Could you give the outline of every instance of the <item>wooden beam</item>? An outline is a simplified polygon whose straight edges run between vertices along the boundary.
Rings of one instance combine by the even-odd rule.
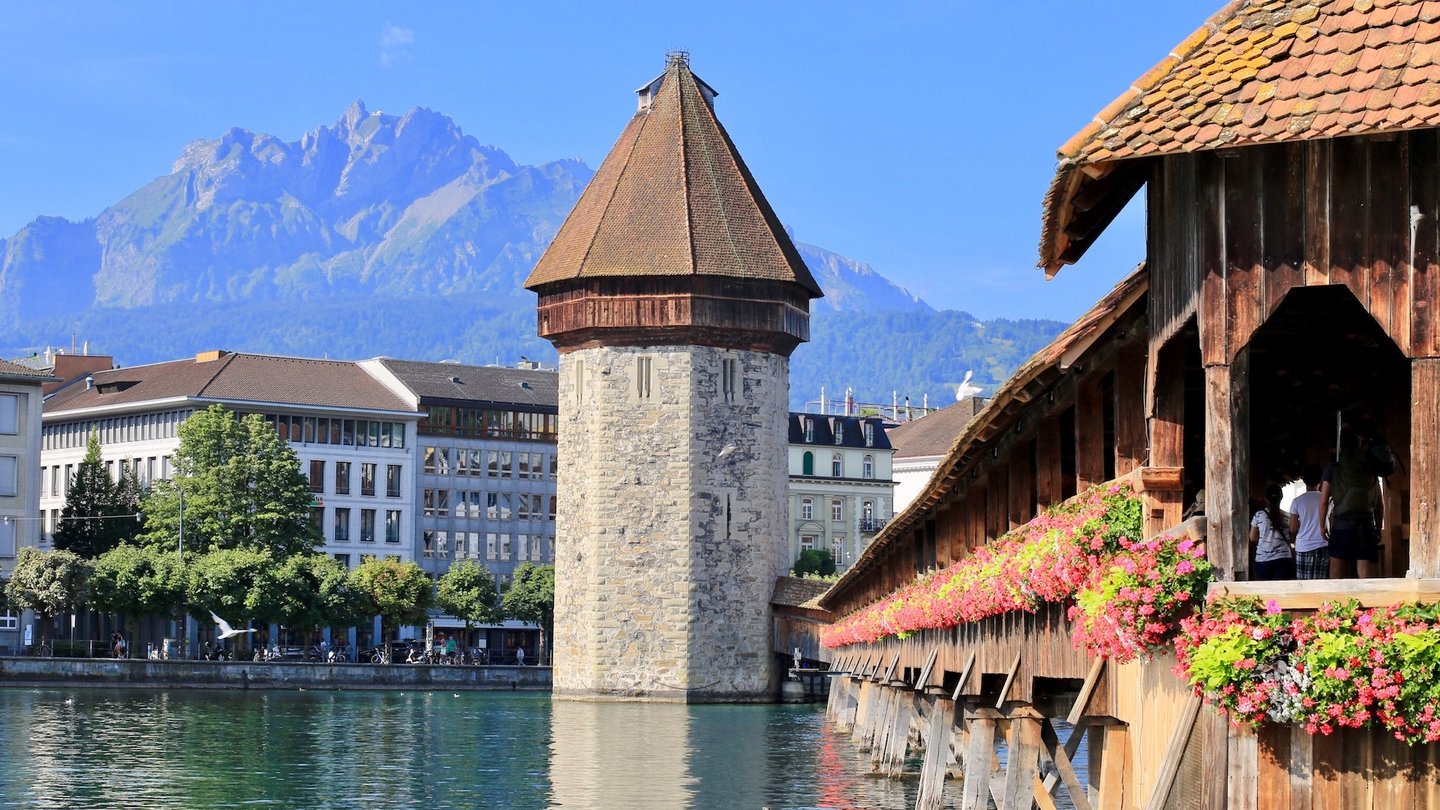
[[[1078,727],[1087,713],[1088,705],[1104,670],[1106,661],[1103,657],[1097,657],[1093,661],[1089,672],[1066,719],[1069,724]]]
[[[1144,342],[1133,338],[1120,347],[1117,357],[1114,388],[1116,423],[1116,460],[1115,471],[1117,476],[1126,475],[1144,463],[1146,458],[1145,391],[1147,352]]]
[[[967,682],[970,678],[976,662],[977,652],[972,648],[968,656],[965,664],[962,670],[954,692],[950,698],[958,702],[962,695],[966,695],[965,689]]]
[[[1103,429],[1103,409],[1101,377],[1097,372],[1088,375],[1078,383],[1075,413],[1076,459],[1076,470],[1079,490],[1104,482],[1105,476]]]
[[[1184,476],[1184,468],[1179,466],[1167,467],[1145,466],[1139,468],[1139,473],[1136,488],[1138,492],[1179,492],[1183,490]]]
[[[999,810],[1030,810],[1034,802],[1034,786],[1037,780],[1038,756],[1042,738],[1041,717],[1025,714],[1011,717],[1003,796],[1004,801]]]
[[[986,810],[989,797],[989,780],[994,752],[994,739],[996,720],[978,713],[968,719],[969,738],[965,762],[965,772],[962,784],[961,810]]]
[[[1130,780],[1130,745],[1127,726],[1123,725],[1105,726],[1102,733],[1103,747],[1098,795],[1096,803],[1101,810],[1126,808],[1131,805],[1126,796]]]
[[[943,788],[947,770],[947,757],[953,735],[952,714],[954,710],[954,701],[936,699],[933,704],[925,741],[925,755],[916,797],[915,810],[941,810],[944,805]]]
[[[1008,696],[1016,679],[1017,674],[1020,668],[1022,655],[1017,652],[1013,662],[1009,669],[995,705],[996,709],[1002,708],[1008,700]]]
[[[931,651],[916,680],[914,689],[924,692],[931,674],[935,666],[940,651],[939,647],[935,647]]]
[[[1169,796],[1202,703],[1200,697],[1191,694],[1171,734],[1164,758],[1161,762],[1150,797],[1145,806],[1145,810],[1164,810],[1168,805]]]
[[[1411,403],[1410,491],[1410,563],[1408,576],[1425,577],[1440,577],[1440,406],[1440,358],[1422,358],[1412,360]],[[1384,517],[1388,523],[1393,517],[1388,514]]]
[[[1091,810],[1085,785],[1081,782],[1073,767],[1072,760],[1074,752],[1065,750],[1068,746],[1062,747],[1050,719],[1044,718],[1041,729],[1044,755],[1055,765],[1057,781],[1065,786],[1066,792],[1076,810]],[[1071,732],[1072,738],[1080,737],[1085,734],[1084,727],[1074,726]],[[1047,796],[1051,789],[1048,778],[1044,787]],[[1075,747],[1078,750],[1078,739]]]
[[[1249,436],[1248,403],[1248,351],[1240,351],[1231,365],[1214,365],[1206,367],[1206,491],[1207,553],[1221,580],[1248,580],[1248,520],[1245,514],[1248,497]]]
[[[1253,728],[1243,725],[1231,729],[1229,740],[1228,775],[1226,779],[1227,789],[1227,810],[1259,810],[1258,783],[1258,739]],[[1377,778],[1371,773],[1370,778]]]
[[[1399,603],[1417,603],[1431,604],[1440,602],[1440,579],[1425,579],[1396,578],[1390,579],[1344,580],[1303,580],[1276,582],[1218,582],[1210,584],[1209,593],[1213,596],[1251,596],[1274,601],[1284,610],[1317,610],[1326,603],[1337,603],[1352,599],[1358,600],[1363,607],[1385,607]]]
[[[1060,440],[1059,420],[1052,416],[1044,418],[1038,425],[1037,434],[1037,451],[1036,490],[1038,506],[1042,508],[1059,502],[1061,498]]]

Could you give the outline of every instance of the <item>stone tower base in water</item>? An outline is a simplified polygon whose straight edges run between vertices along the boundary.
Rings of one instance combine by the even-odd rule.
[[[776,353],[689,346],[588,348],[560,355],[559,495],[554,655],[554,695],[561,698],[711,702],[772,701],[779,671],[772,650],[771,594],[775,578],[785,570],[788,359]]]

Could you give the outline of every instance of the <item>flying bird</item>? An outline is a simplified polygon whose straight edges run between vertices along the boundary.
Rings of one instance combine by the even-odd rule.
[[[973,375],[973,370],[968,369],[962,381],[957,387],[956,396],[957,402],[966,400],[979,394],[983,389],[979,386],[969,383]]]
[[[255,633],[255,629],[236,630],[227,622],[212,611],[210,614],[220,630],[218,638],[222,640],[246,633]]]
[[[722,448],[716,457],[717,461],[731,455],[738,447],[733,443],[729,443]]]

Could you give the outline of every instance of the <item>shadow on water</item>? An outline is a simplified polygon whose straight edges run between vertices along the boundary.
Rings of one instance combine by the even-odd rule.
[[[479,808],[627,810],[631,808],[722,808],[726,810],[857,808],[905,810],[913,806],[916,781],[868,778],[869,758],[826,724],[820,706],[687,706],[555,702],[545,695],[429,692],[226,692],[0,689],[0,808],[307,808]]]

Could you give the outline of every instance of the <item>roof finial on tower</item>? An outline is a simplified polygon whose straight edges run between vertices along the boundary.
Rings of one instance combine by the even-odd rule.
[[[682,63],[688,66],[690,54],[689,50],[680,49],[667,51],[667,65],[678,63]]]

